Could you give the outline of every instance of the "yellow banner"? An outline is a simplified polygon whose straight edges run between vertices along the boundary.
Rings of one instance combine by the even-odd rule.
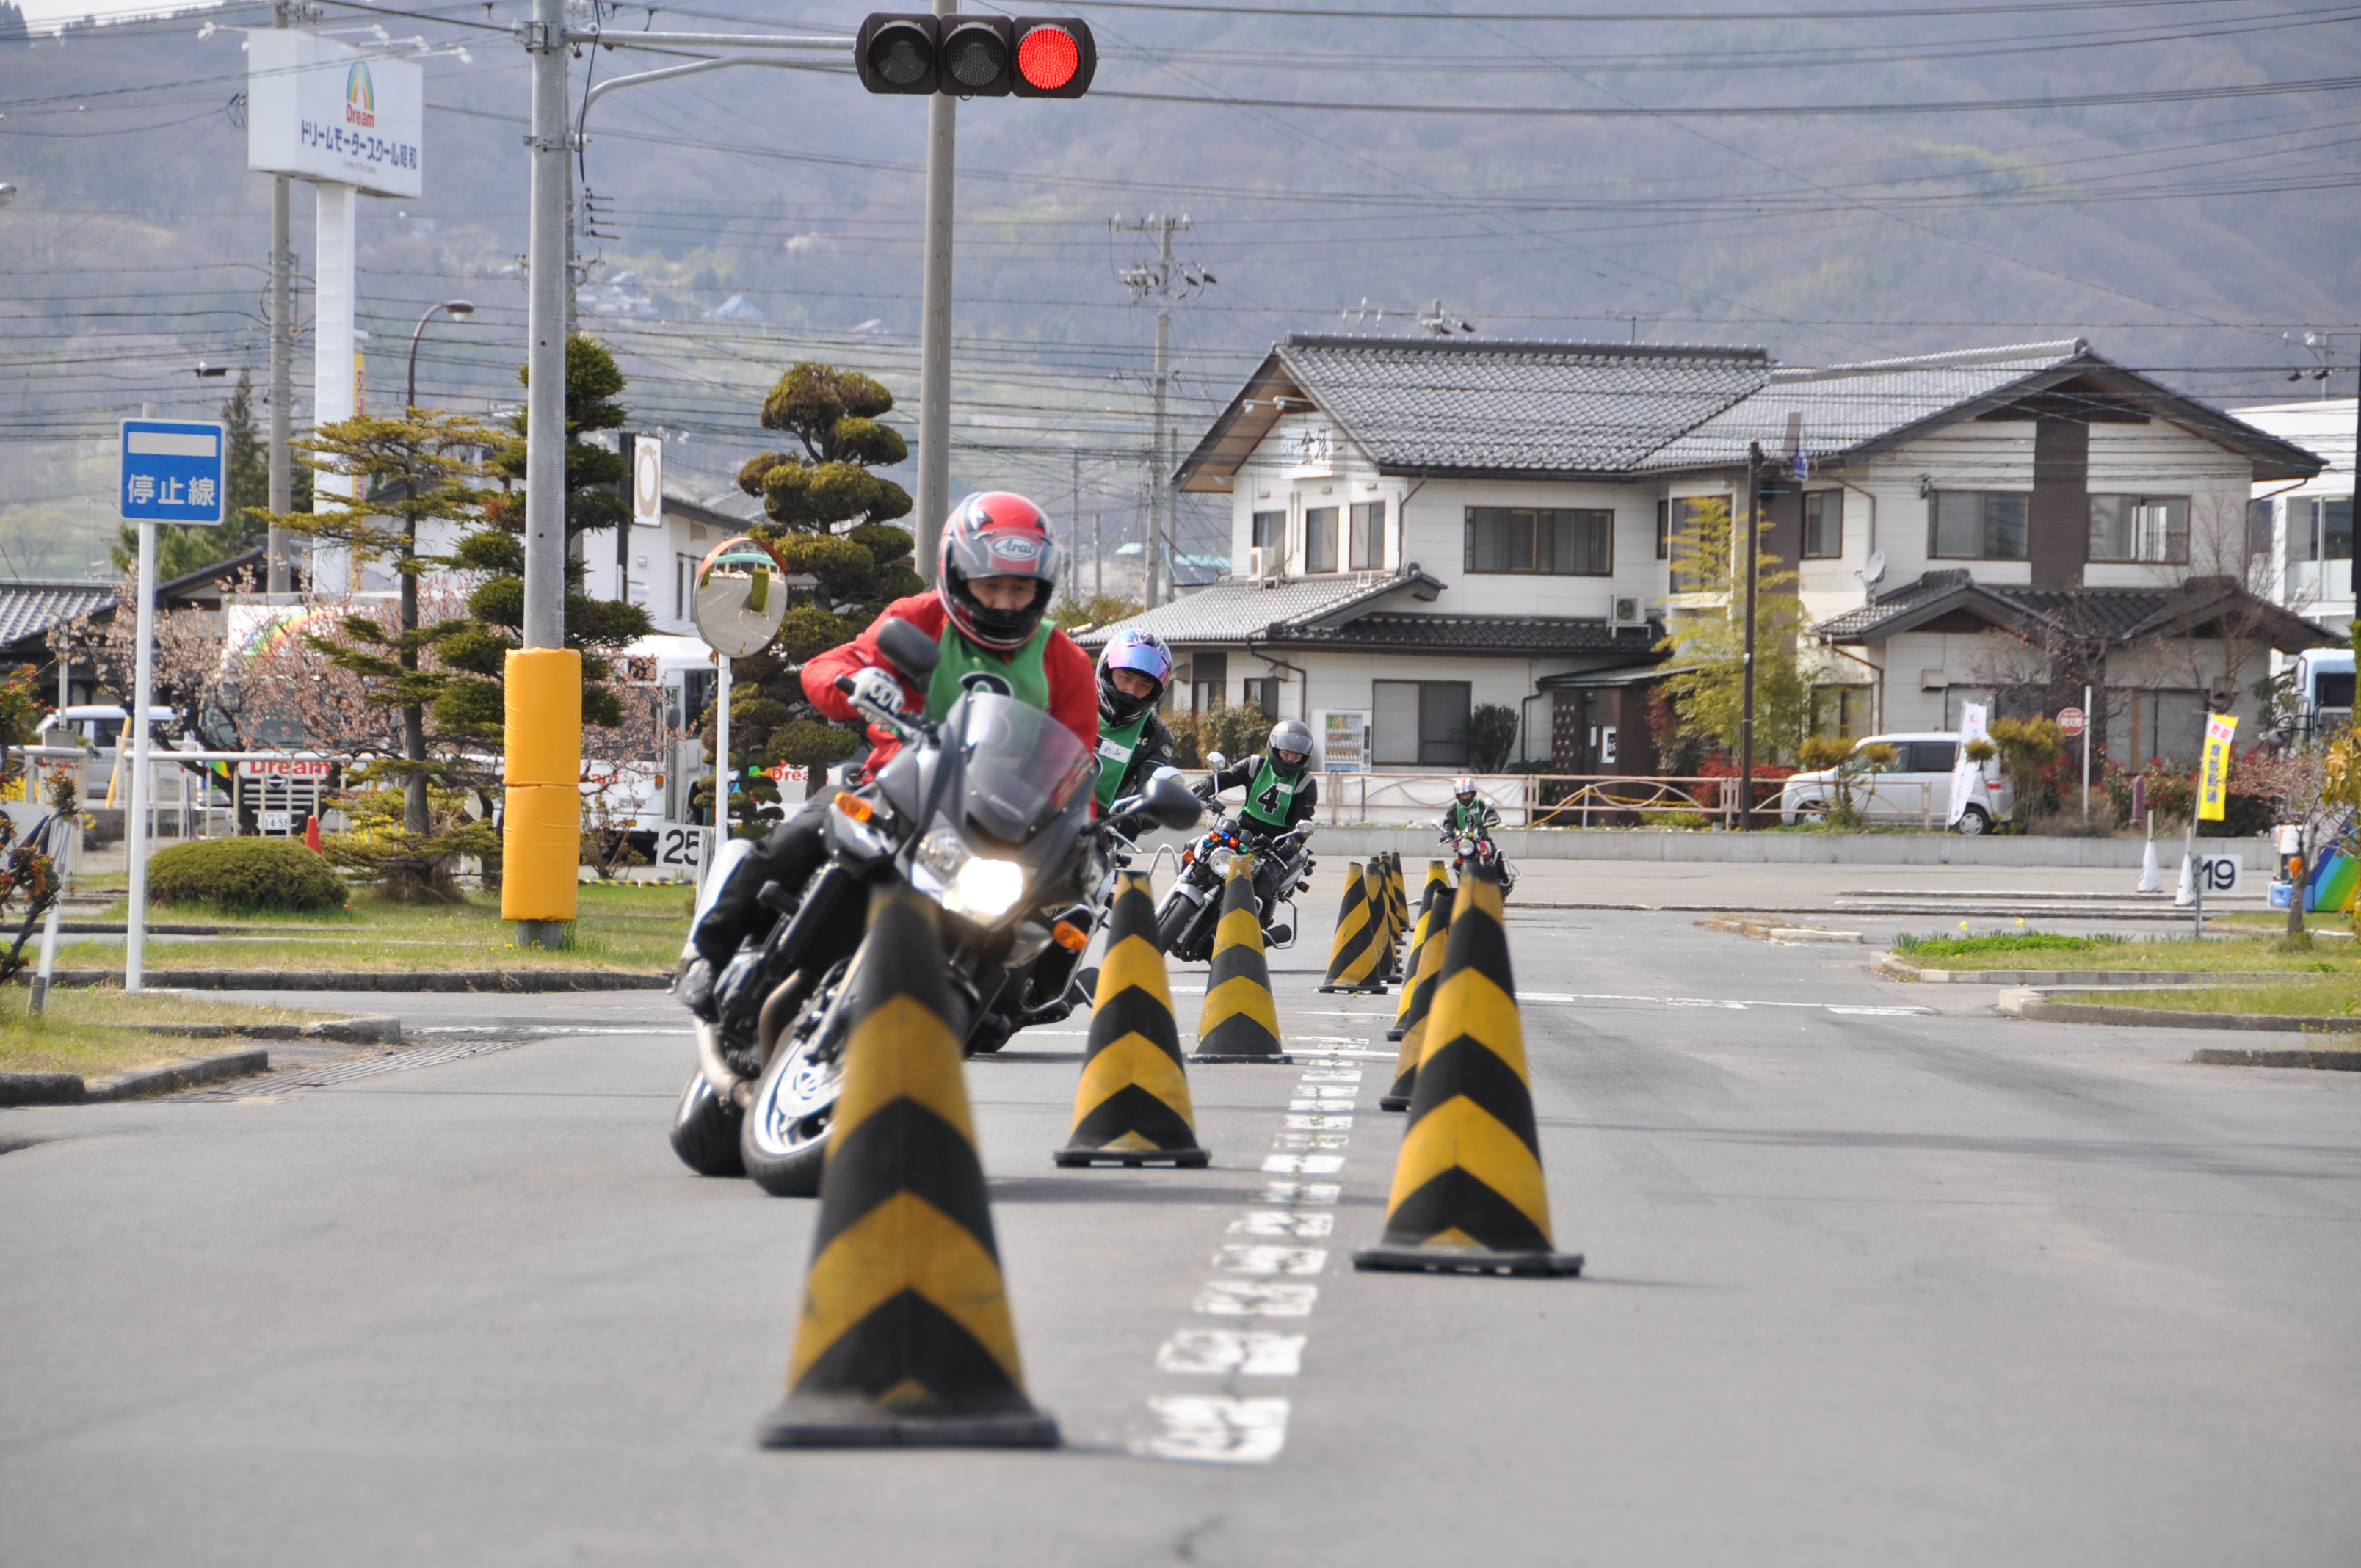
[[[2224,818],[2232,744],[2237,721],[2235,716],[2210,715],[2207,720],[2199,783],[2197,817],[2201,820],[2221,820]]]

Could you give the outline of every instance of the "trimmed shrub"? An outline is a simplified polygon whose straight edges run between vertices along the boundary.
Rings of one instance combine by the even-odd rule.
[[[153,902],[172,906],[209,906],[226,911],[313,911],[341,908],[348,894],[344,882],[322,856],[291,839],[243,837],[190,841],[156,852],[148,861],[148,892]]]

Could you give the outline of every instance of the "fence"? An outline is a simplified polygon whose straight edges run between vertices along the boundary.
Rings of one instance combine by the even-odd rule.
[[[1635,827],[1649,823],[1736,829],[1740,814],[1740,781],[1733,777],[1522,774],[1477,776],[1478,795],[1499,809],[1506,828]],[[1340,773],[1321,775],[1321,813],[1326,823],[1420,823],[1438,818],[1453,801],[1454,775]],[[1940,828],[1949,818],[1948,785],[1887,780],[1856,785],[1856,805],[1878,820]],[[1783,780],[1757,777],[1752,815],[1755,828],[1777,824]]]

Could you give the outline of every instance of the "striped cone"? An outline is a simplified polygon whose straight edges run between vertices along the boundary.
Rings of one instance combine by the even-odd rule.
[[[1132,1167],[1166,1161],[1181,1168],[1204,1167],[1210,1157],[1197,1138],[1148,878],[1142,872],[1121,873],[1098,981],[1070,1143],[1053,1157],[1060,1168],[1108,1163]]]
[[[1387,855],[1388,884],[1398,939],[1409,934],[1411,926],[1410,910],[1406,889],[1406,879],[1402,861],[1399,851],[1389,851]]]
[[[1055,1446],[1057,1424],[1027,1400],[962,1076],[961,1046],[932,904],[906,893],[880,893],[873,903],[870,946],[884,961],[862,964],[855,982],[857,1014],[845,1052],[842,1081],[829,1145],[812,1259],[789,1365],[787,1396],[759,1428],[763,1446]]]
[[[1417,950],[1412,976],[1403,988],[1407,1002],[1393,1084],[1378,1102],[1381,1112],[1406,1112],[1411,1108],[1418,1067],[1430,1028],[1434,992],[1444,968],[1454,910],[1454,897],[1447,886],[1437,891],[1426,940]]]
[[[1374,978],[1381,981],[1395,982],[1400,978],[1400,960],[1393,909],[1384,861],[1381,855],[1372,859],[1366,866],[1367,899],[1373,912],[1373,922],[1378,951]]]
[[[1319,989],[1323,992],[1385,992],[1386,986],[1374,979],[1378,958],[1378,930],[1375,924],[1376,911],[1369,906],[1366,874],[1361,862],[1349,862],[1327,975]]]
[[[1280,1052],[1279,1028],[1253,890],[1253,863],[1250,855],[1235,855],[1228,870],[1193,1060],[1200,1063],[1289,1063],[1292,1058]]]
[[[1441,860],[1430,861],[1427,882],[1423,887],[1405,962],[1406,982],[1401,990],[1394,1023],[1388,1032],[1387,1039],[1399,1041],[1406,1035],[1411,1003],[1412,985],[1419,970],[1419,957],[1435,925],[1435,912],[1439,903],[1446,909],[1443,918],[1447,923],[1447,906],[1452,896],[1448,875]]]
[[[1454,907],[1442,974],[1435,986],[1416,1075],[1411,1118],[1397,1165],[1385,1233],[1378,1246],[1353,1255],[1356,1269],[1578,1275],[1583,1258],[1554,1251],[1498,880],[1479,874],[1464,877]]]

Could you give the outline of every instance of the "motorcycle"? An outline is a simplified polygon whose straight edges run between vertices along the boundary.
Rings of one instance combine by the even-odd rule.
[[[1232,860],[1242,852],[1255,857],[1254,894],[1267,948],[1291,948],[1299,917],[1293,894],[1309,889],[1309,877],[1315,865],[1309,848],[1310,823],[1269,837],[1245,826],[1238,817],[1222,819],[1180,854],[1180,873],[1158,906],[1159,937],[1169,955],[1184,962],[1202,962],[1210,957],[1219,919],[1223,888]],[[1282,904],[1293,917],[1285,922],[1273,919]]]
[[[1438,819],[1436,823],[1442,841],[1450,847],[1453,855],[1452,869],[1455,880],[1462,876],[1469,863],[1473,862],[1499,880],[1504,900],[1512,889],[1518,875],[1513,864],[1501,853],[1488,832],[1453,828],[1446,819]]]
[[[866,964],[900,962],[900,954],[873,952],[862,930],[869,894],[876,886],[912,889],[939,905],[955,1029],[968,1056],[997,1050],[1016,1029],[1064,1017],[1091,987],[1075,968],[1103,916],[1128,840],[1090,817],[1095,751],[1041,710],[991,691],[968,690],[938,724],[877,708],[863,715],[899,736],[904,745],[871,784],[838,794],[825,817],[829,856],[798,899],[767,883],[756,900],[779,916],[764,935],[748,938],[714,983],[719,1022],[698,1025],[698,1065],[675,1113],[672,1142],[685,1163],[705,1174],[745,1174],[772,1195],[816,1195],[839,1091],[858,977]],[[1177,771],[1161,770],[1139,795],[1115,803],[1108,820],[1137,813],[1174,830],[1194,828],[1201,809]],[[879,630],[880,653],[922,687],[938,659],[935,642],[897,620]],[[717,860],[700,905],[708,905],[737,861]]]

